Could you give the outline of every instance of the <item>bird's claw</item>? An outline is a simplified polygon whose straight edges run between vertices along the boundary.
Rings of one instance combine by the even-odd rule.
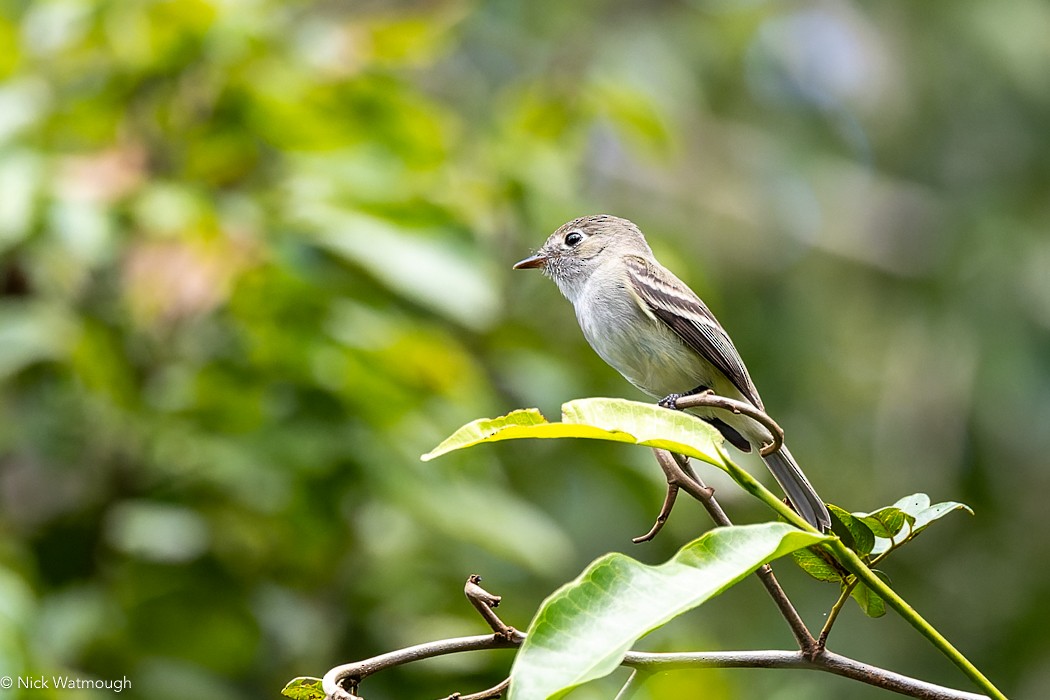
[[[674,410],[679,410],[677,404],[678,399],[683,395],[679,393],[673,393],[666,396],[658,402],[658,406]]]
[[[709,387],[701,385],[685,393],[673,393],[666,396],[658,402],[659,406],[673,410],[682,410],[677,406],[677,401],[683,397],[697,395],[707,393],[712,393]]]

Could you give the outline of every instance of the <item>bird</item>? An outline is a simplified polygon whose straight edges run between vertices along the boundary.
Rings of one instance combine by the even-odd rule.
[[[534,254],[516,263],[513,269],[540,269],[573,305],[580,328],[593,350],[634,386],[672,409],[680,396],[708,390],[720,396],[748,403],[764,413],[764,404],[737,349],[728,334],[705,303],[685,283],[657,261],[640,228],[629,220],[604,213],[576,218],[559,227]],[[800,468],[785,444],[762,458],[797,513],[811,525],[824,533],[832,526],[828,509]],[[766,425],[746,415],[704,406],[686,409],[714,426],[730,444],[746,452],[768,445],[774,438]]]

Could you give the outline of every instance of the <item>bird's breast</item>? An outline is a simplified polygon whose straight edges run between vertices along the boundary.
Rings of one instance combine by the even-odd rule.
[[[717,373],[712,366],[688,346],[666,325],[643,312],[629,293],[622,289],[615,289],[616,293],[585,293],[576,307],[578,320],[586,339],[599,356],[634,385],[651,396],[662,397],[672,393],[686,392],[700,385],[713,386]]]

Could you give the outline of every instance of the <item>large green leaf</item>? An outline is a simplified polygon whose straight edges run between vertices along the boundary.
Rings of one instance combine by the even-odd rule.
[[[545,601],[531,624],[526,641],[515,660],[511,673],[511,700],[544,700],[585,682],[607,675],[618,666],[624,654],[640,637],[734,585],[763,564],[791,552],[830,539],[826,536],[805,532],[783,522],[716,528],[684,547],[669,562],[651,567],[621,554],[609,554],[593,562],[576,580],[562,587]]]
[[[482,443],[524,438],[583,438],[607,440],[663,448],[697,458],[725,469],[720,433],[692,414],[664,409],[656,405],[620,399],[590,398],[570,402],[562,406],[562,423],[548,422],[537,409],[522,409],[498,418],[476,420],[463,426],[421,459],[427,461],[449,452]]]

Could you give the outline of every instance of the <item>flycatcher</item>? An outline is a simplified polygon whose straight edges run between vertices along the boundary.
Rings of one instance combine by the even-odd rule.
[[[708,389],[721,396],[747,402],[764,411],[763,403],[731,339],[702,300],[690,288],[656,260],[640,229],[628,220],[608,215],[594,215],[571,220],[551,235],[536,254],[513,265],[515,269],[539,268],[554,281],[573,306],[584,336],[600,357],[639,389],[653,397],[665,397],[661,404],[672,406],[680,395]],[[828,510],[798,466],[785,445],[763,459],[797,512],[808,522],[824,532],[831,526]],[[699,407],[689,410],[717,428],[729,443],[746,452],[770,443],[773,436],[763,424],[747,416],[713,408]]]

